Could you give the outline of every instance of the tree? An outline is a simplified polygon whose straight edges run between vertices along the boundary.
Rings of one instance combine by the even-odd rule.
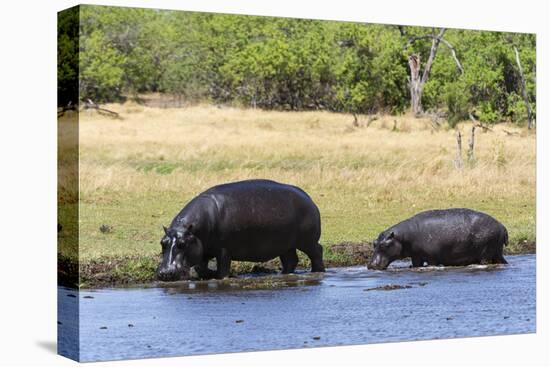
[[[462,66],[456,55],[454,47],[446,40],[443,37],[447,30],[442,27],[437,35],[433,32],[428,34],[409,37],[405,49],[407,49],[419,40],[431,39],[431,45],[428,58],[421,74],[421,53],[415,53],[411,54],[408,59],[410,71],[409,86],[411,101],[411,107],[414,114],[418,116],[423,113],[422,100],[422,96],[425,84],[428,80],[440,43],[444,43],[451,51],[454,60],[461,73],[463,72]],[[407,36],[407,33],[404,28],[400,26],[399,29],[402,35]]]
[[[58,18],[58,51],[57,68],[58,86],[57,101],[58,107],[65,107],[68,105],[78,105],[79,51],[79,8],[75,7],[59,13]]]
[[[73,14],[77,27],[69,28],[66,20],[60,18],[59,59],[58,67],[60,104],[68,103],[63,96],[77,96],[74,79],[80,74],[80,98],[100,102],[119,101],[132,94],[158,92],[178,96],[185,102],[200,101],[235,104],[270,109],[290,109],[297,110],[322,109],[359,114],[388,113],[401,113],[410,106],[416,116],[430,110],[443,110],[451,124],[467,119],[471,112],[483,123],[535,121],[536,117],[536,40],[534,35],[512,33],[341,22],[111,7],[81,6],[80,16]]]
[[[91,99],[97,102],[102,101],[109,101],[116,100],[121,93],[124,72],[123,65],[125,61],[125,57],[116,52],[109,44],[102,31],[96,30],[88,37],[81,39],[80,48],[80,82],[79,86],[80,96],[81,100]]]
[[[337,102],[335,110],[356,113],[373,113],[381,111],[392,113],[401,113],[406,106],[407,88],[405,83],[406,69],[406,59],[403,54],[401,40],[396,35],[392,28],[384,25],[361,24],[355,23],[342,23],[336,30],[336,43],[339,48],[337,58],[333,67],[336,78],[334,84]]]

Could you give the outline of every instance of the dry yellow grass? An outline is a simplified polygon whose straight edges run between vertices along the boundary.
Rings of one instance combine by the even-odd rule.
[[[323,112],[282,112],[241,109],[201,105],[179,109],[156,109],[128,103],[105,107],[121,113],[122,120],[116,120],[93,113],[82,112],[80,118],[81,256],[85,259],[106,255],[155,255],[160,249],[161,224],[167,225],[188,200],[203,190],[220,183],[251,178],[267,178],[300,186],[310,194],[321,210],[323,227],[322,244],[328,245],[340,242],[369,240],[386,227],[419,211],[431,208],[468,207],[485,211],[504,222],[513,240],[535,240],[535,134],[503,123],[487,133],[476,131],[475,163],[466,162],[462,170],[455,168],[456,148],[455,130],[446,129],[433,131],[429,121],[405,116],[381,116],[368,127],[353,128],[351,115]],[[465,123],[457,126],[463,133],[463,148],[467,147],[471,124]],[[113,225],[113,233],[104,235],[97,228],[103,223]],[[518,132],[513,136],[506,135],[503,130]]]

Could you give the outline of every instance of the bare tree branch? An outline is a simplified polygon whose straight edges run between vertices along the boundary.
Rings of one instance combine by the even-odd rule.
[[[434,60],[436,56],[438,47],[441,40],[446,30],[446,28],[441,28],[441,29],[438,35],[432,39],[432,44],[429,57],[426,63],[422,77],[422,83],[424,84],[427,80],[431,71],[431,68]]]
[[[463,67],[462,66],[458,58],[457,57],[456,52],[454,48],[451,44],[450,42],[443,38],[441,38],[441,42],[442,42],[450,49],[452,57],[457,65],[458,69],[460,70],[461,74],[464,73]]]
[[[409,47],[415,42],[419,40],[432,39],[432,40],[437,38],[441,42],[445,44],[447,48],[451,51],[451,54],[457,66],[461,73],[464,73],[464,70],[457,56],[456,51],[452,44],[449,41],[442,37],[441,31],[439,35],[431,34],[426,34],[428,35],[410,37],[407,43],[404,48],[405,51]],[[443,27],[442,31],[445,32],[445,30]]]
[[[86,109],[93,109],[97,111],[99,113],[107,115],[111,117],[117,118],[121,118],[120,117],[119,113],[103,108],[99,107],[99,105],[90,99],[88,98],[84,103],[83,108]]]
[[[490,131],[494,131],[491,128],[485,125],[484,125],[474,117],[472,113],[470,111],[469,116],[470,120],[472,121],[474,126],[477,126],[483,129],[484,132]]]
[[[511,131],[509,131],[505,129],[501,130],[508,136],[516,136],[521,135],[517,132]]]

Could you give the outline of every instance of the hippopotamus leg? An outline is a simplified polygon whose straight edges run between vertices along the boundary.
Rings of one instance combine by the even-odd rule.
[[[208,264],[209,260],[207,259],[196,266],[195,265],[195,270],[200,278],[203,279],[210,279],[214,278],[216,273],[208,268]]]
[[[412,267],[422,267],[424,263],[423,259],[420,257],[416,257],[414,256],[411,258],[412,262]]]
[[[280,256],[280,260],[282,265],[282,273],[285,274],[292,273],[294,272],[299,260],[295,248],[291,248],[284,254]]]
[[[501,257],[497,260],[495,260],[496,262],[494,263],[501,264],[508,264],[508,263],[502,255],[499,256]]]
[[[432,258],[428,258],[427,262],[428,266],[437,266],[441,264],[441,263],[438,259]]]
[[[323,248],[318,242],[314,242],[308,245],[298,247],[298,249],[305,253],[311,261],[312,268],[311,269],[312,272],[325,272],[325,268],[323,260]]]
[[[217,268],[215,277],[218,279],[223,279],[229,276],[230,272],[231,260],[228,250],[224,248],[221,248],[216,258],[217,264]]]
[[[503,256],[502,251],[502,249],[499,250],[501,251],[497,251],[497,252],[493,258],[492,261],[493,264],[508,264],[508,263]]]

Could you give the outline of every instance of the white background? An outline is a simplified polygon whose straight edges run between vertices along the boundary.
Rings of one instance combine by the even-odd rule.
[[[0,108],[0,225],[0,285],[0,361],[2,366],[65,366],[76,364],[55,354],[56,322],[56,12],[78,3],[64,0],[26,1],[5,0],[0,3]],[[96,4],[138,6],[248,14],[286,16],[327,19],[531,32],[537,32],[538,129],[537,256],[537,334],[359,346],[232,354],[101,363],[97,365],[134,366],[205,366],[209,365],[240,366],[337,366],[345,364],[362,365],[461,366],[468,365],[515,366],[535,366],[549,364],[548,255],[547,246],[550,238],[545,229],[549,222],[548,195],[543,188],[549,187],[548,170],[548,102],[549,40],[550,20],[543,1],[518,0],[514,1],[389,1],[330,1],[266,0],[172,1],[168,0],[134,1],[89,1]]]

